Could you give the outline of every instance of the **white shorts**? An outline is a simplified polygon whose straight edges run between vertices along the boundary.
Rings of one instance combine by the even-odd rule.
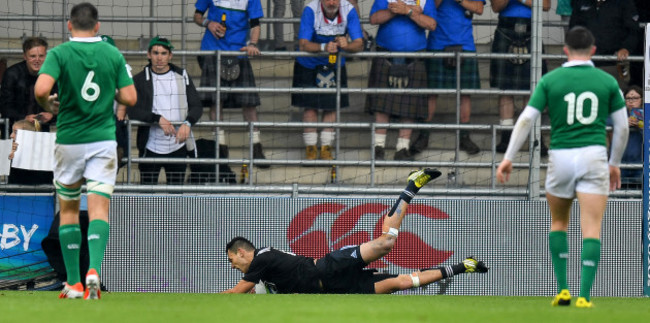
[[[66,145],[60,144],[55,144],[54,179],[62,184],[69,185],[76,183],[83,178],[100,182],[106,184],[115,185],[117,170],[117,142],[109,140],[91,143]]]
[[[546,191],[552,195],[562,198],[575,198],[576,192],[604,195],[609,195],[609,170],[606,147],[594,145],[580,148],[562,149],[553,149],[549,150],[549,164],[546,179]]]

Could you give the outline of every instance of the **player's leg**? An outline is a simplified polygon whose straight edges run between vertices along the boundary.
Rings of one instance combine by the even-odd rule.
[[[116,170],[115,164],[116,156],[114,147],[115,143],[103,141],[88,144],[89,159],[86,164],[86,169],[83,176],[87,178],[89,222],[88,232],[89,268],[86,278],[86,290],[84,296],[85,299],[96,299],[100,298],[100,285],[99,281],[101,266],[109,236],[109,226],[108,219],[110,200],[113,193],[117,168]]]
[[[396,277],[383,280],[375,283],[375,293],[380,294],[392,293],[401,290],[420,287],[424,287],[434,282],[460,274],[467,273],[486,273],[489,269],[484,262],[478,260],[473,257],[470,257],[457,264],[448,266],[443,266],[435,268],[426,269],[408,274],[401,274]]]
[[[565,306],[570,304],[571,298],[568,288],[567,276],[568,244],[567,232],[569,224],[571,208],[573,199],[561,198],[547,193],[547,199],[551,213],[551,224],[549,236],[549,247],[553,267],[557,283],[558,293],[552,302],[552,306]]]
[[[579,297],[576,306],[581,307],[591,307],[590,293],[596,274],[600,258],[600,252],[601,248],[600,235],[603,217],[606,207],[607,195],[603,195],[578,192],[577,196],[580,206],[580,218],[583,239],[581,260],[580,291]]]
[[[362,258],[366,263],[370,263],[382,257],[391,251],[397,238],[400,226],[407,209],[409,203],[422,187],[430,181],[438,177],[442,174],[436,169],[426,168],[410,174],[407,180],[408,184],[390,210],[384,217],[382,228],[382,235],[371,241],[364,243],[360,246],[360,250]]]

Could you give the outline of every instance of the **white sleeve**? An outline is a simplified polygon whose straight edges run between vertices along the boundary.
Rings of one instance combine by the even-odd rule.
[[[629,126],[628,121],[627,110],[625,107],[616,111],[610,115],[613,123],[613,133],[611,143],[611,147],[609,163],[610,165],[618,167],[619,166],[624,152],[626,148],[629,134]]]
[[[524,142],[527,138],[529,133],[532,128],[533,124],[540,115],[540,111],[535,108],[531,106],[527,106],[520,115],[514,127],[508,147],[506,152],[504,158],[512,161],[515,156],[516,152],[520,149]]]

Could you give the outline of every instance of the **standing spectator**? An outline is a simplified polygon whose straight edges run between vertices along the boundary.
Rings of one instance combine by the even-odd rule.
[[[550,232],[548,237],[551,259],[557,284],[558,293],[551,304],[555,306],[569,306],[571,301],[567,277],[567,265],[569,253],[567,232],[569,228],[573,199],[578,198],[582,239],[580,292],[575,306],[579,308],[592,308],[590,295],[600,259],[601,249],[600,237],[603,217],[606,209],[609,192],[621,187],[620,171],[619,167],[628,136],[628,122],[623,97],[615,79],[606,73],[595,68],[591,58],[595,51],[593,35],[585,27],[574,27],[566,34],[564,51],[569,60],[558,68],[541,78],[528,104],[521,114],[514,128],[511,141],[495,175],[500,183],[507,181],[512,171],[512,161],[516,153],[523,144],[536,120],[544,110],[548,110],[552,126],[549,163],[545,186],[547,199],[551,215]],[[609,116],[613,122],[613,137],[609,157],[606,146],[606,121]]]
[[[14,122],[24,119],[33,124],[37,121],[41,124],[41,131],[49,132],[49,124],[56,121],[53,113],[47,111],[38,105],[34,96],[34,85],[37,79],[39,71],[46,57],[48,47],[48,43],[44,38],[38,37],[29,37],[23,41],[23,61],[13,65],[7,69],[2,79],[2,83],[0,89],[0,112],[2,117],[10,119],[10,130]],[[56,84],[51,93],[57,93]]]
[[[300,17],[303,9],[304,4],[304,0],[277,0],[273,0],[273,18],[284,18],[285,13],[286,9],[286,5],[287,1],[290,1],[291,10],[293,17],[296,18]],[[287,49],[286,45],[284,41],[284,23],[280,22],[276,22],[273,24],[274,38],[274,50],[279,51],[286,51]],[[294,23],[293,26],[294,29],[293,38],[295,42],[298,38],[298,32],[300,27],[300,23]]]
[[[596,40],[596,55],[616,55],[619,62],[611,61],[595,61],[596,66],[602,69],[616,78],[620,88],[626,88],[630,79],[628,55],[636,49],[638,38],[638,25],[639,17],[633,0],[572,0],[572,13],[570,21],[570,27],[579,26],[584,26],[592,32]]]
[[[153,125],[139,126],[137,134],[137,145],[140,157],[167,158],[186,158],[189,151],[195,151],[193,135],[191,128],[201,117],[203,108],[193,83],[186,70],[171,63],[173,46],[167,38],[156,36],[149,43],[147,56],[149,63],[141,72],[134,76],[134,84],[137,90],[138,102],[128,110],[130,119],[151,123]],[[179,185],[184,182],[187,165],[176,163],[156,163],[139,163],[141,185],[151,185],[157,183],[161,168],[165,169],[167,184]],[[171,122],[184,122],[179,126],[173,126]]]
[[[650,1],[644,0],[634,0],[639,17],[637,46],[631,54],[635,56],[644,56],[645,32],[645,24],[650,23]],[[630,85],[636,85],[644,88],[644,79],[643,75],[644,69],[644,61],[638,62],[630,62]]]
[[[571,0],[558,0],[556,10],[556,14],[560,16],[561,17],[561,21],[566,24],[563,28],[564,28],[564,33],[568,32],[568,26],[570,19],[570,18],[572,11],[571,4]]]
[[[426,50],[426,30],[436,30],[436,12],[435,3],[430,0],[417,1],[413,0],[375,0],[371,9],[370,20],[371,24],[379,26],[376,39],[378,52],[417,52]],[[368,83],[368,88],[392,88],[423,89],[427,87],[425,63],[420,59],[398,57],[386,58],[379,57],[373,58]],[[375,115],[375,122],[380,123],[388,123],[392,117],[398,119],[403,123],[412,123],[416,120],[424,120],[427,116],[427,95],[376,94],[367,96],[366,103],[366,110]],[[400,129],[394,160],[414,160],[409,151],[410,139],[412,129]],[[382,161],[385,157],[386,128],[375,130],[375,158]]]
[[[345,66],[345,58],[338,56],[339,51],[356,52],[363,50],[363,35],[357,11],[347,0],[314,0],[306,6],[302,14],[299,38],[301,50],[314,53],[328,52],[331,57],[341,59],[341,88],[347,88],[347,74]],[[293,82],[293,87],[309,87],[336,88],[336,65],[325,56],[320,57],[297,57],[294,65]],[[303,122],[318,122],[318,110],[323,110],[322,121],[327,123],[336,121],[336,94],[292,93],[292,106],[304,108]],[[313,160],[317,158],[317,128],[305,128],[303,135],[304,142],[306,146],[306,159]],[[331,151],[335,133],[333,128],[326,128],[321,131],[321,143],[320,158],[326,160],[334,159]],[[349,107],[349,98],[347,94],[341,94],[340,108]],[[352,41],[348,43],[348,35]]]
[[[531,53],[531,9],[532,1],[506,0],[491,0],[492,11],[499,14],[497,27],[492,45],[492,53],[525,54]],[[492,59],[490,65],[490,86],[503,90],[530,90],[531,76],[531,68],[530,59]],[[513,95],[499,95],[499,106],[500,126],[512,126],[514,122],[515,108]],[[505,152],[510,139],[511,131],[501,131],[501,142],[497,144],[496,151],[501,153]],[[550,8],[550,0],[543,0],[543,10],[547,12]],[[542,61],[542,74],[546,73],[546,63]],[[546,155],[546,148],[542,145],[542,155]],[[523,100],[528,102],[528,95]]]
[[[437,19],[438,25],[435,31],[429,33],[427,45],[427,50],[435,52],[476,52],[473,33],[472,20],[474,14],[482,15],[483,11],[485,0],[437,0]],[[429,88],[456,89],[456,58],[446,58],[442,59],[434,58],[427,61],[428,82]],[[473,58],[463,58],[461,62],[461,89],[480,89],[480,83],[477,60]],[[468,130],[460,130],[459,148],[470,154],[476,154],[480,152],[479,148],[470,138]],[[461,95],[460,110],[460,124],[466,124],[470,122],[471,108],[471,100],[469,95]],[[427,147],[429,139],[428,130],[422,129],[418,138],[413,143],[410,148],[411,153],[418,153]],[[428,100],[428,116],[425,122],[432,122],[437,102],[437,95],[429,95]]]
[[[260,18],[264,16],[260,0],[237,1],[217,0],[197,0],[194,21],[197,25],[207,28],[201,43],[201,50],[212,50],[243,51],[249,56],[261,55],[257,45],[260,35]],[[255,87],[255,79],[252,67],[248,57],[243,55],[236,57],[223,57],[220,74],[222,87]],[[258,121],[257,111],[256,107],[260,105],[260,99],[258,93],[222,93],[218,109],[229,108],[242,108],[245,121],[252,122]],[[216,56],[201,57],[200,63],[202,68],[201,86],[216,87]],[[265,159],[260,139],[260,131],[256,127],[252,135],[254,159]],[[209,93],[207,100],[211,105],[210,120],[216,120],[216,97],[215,93]],[[225,132],[220,128],[218,135],[220,145],[226,146]],[[270,165],[260,165],[259,168],[268,168]],[[203,17],[207,10],[207,17]],[[219,114],[223,120],[223,113]],[[245,41],[249,36],[249,42]]]
[[[131,76],[124,58],[117,49],[96,36],[100,26],[97,10],[92,4],[85,2],[76,5],[72,8],[67,26],[72,40],[62,44],[52,50],[43,64],[34,88],[36,100],[42,107],[48,107],[56,95],[49,95],[55,83],[59,82],[60,105],[57,122],[57,135],[55,149],[54,182],[59,200],[60,212],[59,238],[67,273],[67,280],[59,298],[100,299],[100,270],[109,235],[108,212],[116,177],[117,165],[113,100],[129,106],[135,105],[137,99]],[[82,239],[79,221],[79,202],[81,195],[81,185],[87,183],[89,223],[88,229],[89,269],[85,279],[86,287],[85,291],[80,281],[79,262],[79,247]]]
[[[630,163],[643,164],[643,128],[644,124],[643,95],[643,91],[639,86],[633,85],[628,88],[624,93],[625,101],[628,113],[629,137],[626,148],[623,154],[622,163]],[[638,190],[642,188],[643,174],[642,169],[622,169],[621,174],[622,188]]]

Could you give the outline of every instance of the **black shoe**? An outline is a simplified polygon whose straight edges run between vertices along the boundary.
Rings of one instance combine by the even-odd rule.
[[[429,130],[421,129],[417,137],[412,143],[409,148],[409,151],[411,155],[419,154],[427,148],[429,143],[429,134],[430,134]]]
[[[478,154],[480,152],[480,148],[470,139],[469,135],[465,136],[461,136],[460,139],[459,148],[467,153],[467,154],[472,155]]]
[[[255,143],[253,147],[253,159],[266,159],[265,155],[264,155],[261,143]],[[262,169],[266,169],[270,168],[270,165],[264,164],[260,164],[262,165],[255,165],[258,167]]]
[[[398,161],[414,161],[414,157],[410,154],[408,149],[404,148],[395,153],[394,158],[394,160]]]
[[[375,156],[375,160],[385,160],[385,151],[384,147],[379,146],[375,146],[374,148]]]

